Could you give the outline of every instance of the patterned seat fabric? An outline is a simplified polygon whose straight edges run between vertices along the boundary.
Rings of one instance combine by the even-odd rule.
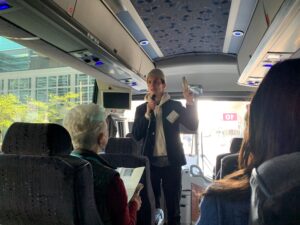
[[[109,138],[105,151],[105,153],[116,154],[122,154],[137,155],[141,155],[141,153],[139,151],[137,143],[133,138],[129,137],[124,137],[126,138]]]
[[[14,123],[9,129],[4,139],[2,150],[4,154],[0,155],[0,224],[11,225],[32,225],[37,224],[50,225],[102,225],[94,200],[92,171],[90,164],[86,161],[68,155],[72,148],[71,139],[68,133],[62,126],[55,124],[44,124]]]

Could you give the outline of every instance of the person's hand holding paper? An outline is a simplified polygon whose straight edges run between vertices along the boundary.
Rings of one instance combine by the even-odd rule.
[[[140,198],[139,196],[139,192],[142,190],[143,186],[143,184],[139,183],[140,180],[144,171],[144,168],[146,167],[129,168],[119,167],[121,168],[117,168],[117,170],[119,173],[122,180],[123,180],[126,191],[127,192],[128,200],[132,200],[134,198]]]
[[[142,202],[140,195],[140,191],[143,189],[144,185],[140,183],[139,183],[136,188],[134,193],[130,201],[134,201],[136,202],[138,206],[138,210],[140,209]]]

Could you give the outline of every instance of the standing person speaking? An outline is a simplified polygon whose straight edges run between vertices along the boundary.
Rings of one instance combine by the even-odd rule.
[[[195,131],[198,127],[198,119],[196,106],[193,95],[188,88],[184,88],[183,95],[186,100],[186,107],[183,107],[181,103],[170,99],[170,95],[165,92],[166,85],[164,73],[159,69],[152,69],[147,76],[147,84],[148,92],[145,97],[146,102],[137,107],[132,132],[135,139],[139,141],[143,138],[143,154],[149,158],[151,166],[151,180],[155,197],[156,204],[156,208],[160,208],[160,199],[161,193],[160,184],[162,184],[167,209],[168,221],[168,225],[180,225],[180,209],[181,187],[181,166],[186,164],[183,148],[180,138],[179,124],[183,124],[187,128]]]

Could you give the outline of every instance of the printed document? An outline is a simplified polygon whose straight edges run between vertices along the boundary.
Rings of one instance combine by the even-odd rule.
[[[129,202],[136,190],[137,186],[139,183],[145,167],[130,168],[120,167],[116,169],[119,173],[121,178],[123,181],[126,191],[127,191],[128,201]]]

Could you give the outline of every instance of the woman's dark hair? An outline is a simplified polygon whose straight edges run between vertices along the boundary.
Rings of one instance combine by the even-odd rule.
[[[239,164],[240,170],[226,177],[222,180],[216,181],[208,190],[206,194],[215,194],[228,193],[229,196],[236,196],[238,190],[241,193],[250,193],[249,183],[249,179],[252,169],[258,166],[267,160],[280,155],[300,151],[300,69],[300,59],[294,59],[281,62],[273,66],[266,75],[255,94],[251,102],[247,125],[244,134],[244,138],[239,156]]]

